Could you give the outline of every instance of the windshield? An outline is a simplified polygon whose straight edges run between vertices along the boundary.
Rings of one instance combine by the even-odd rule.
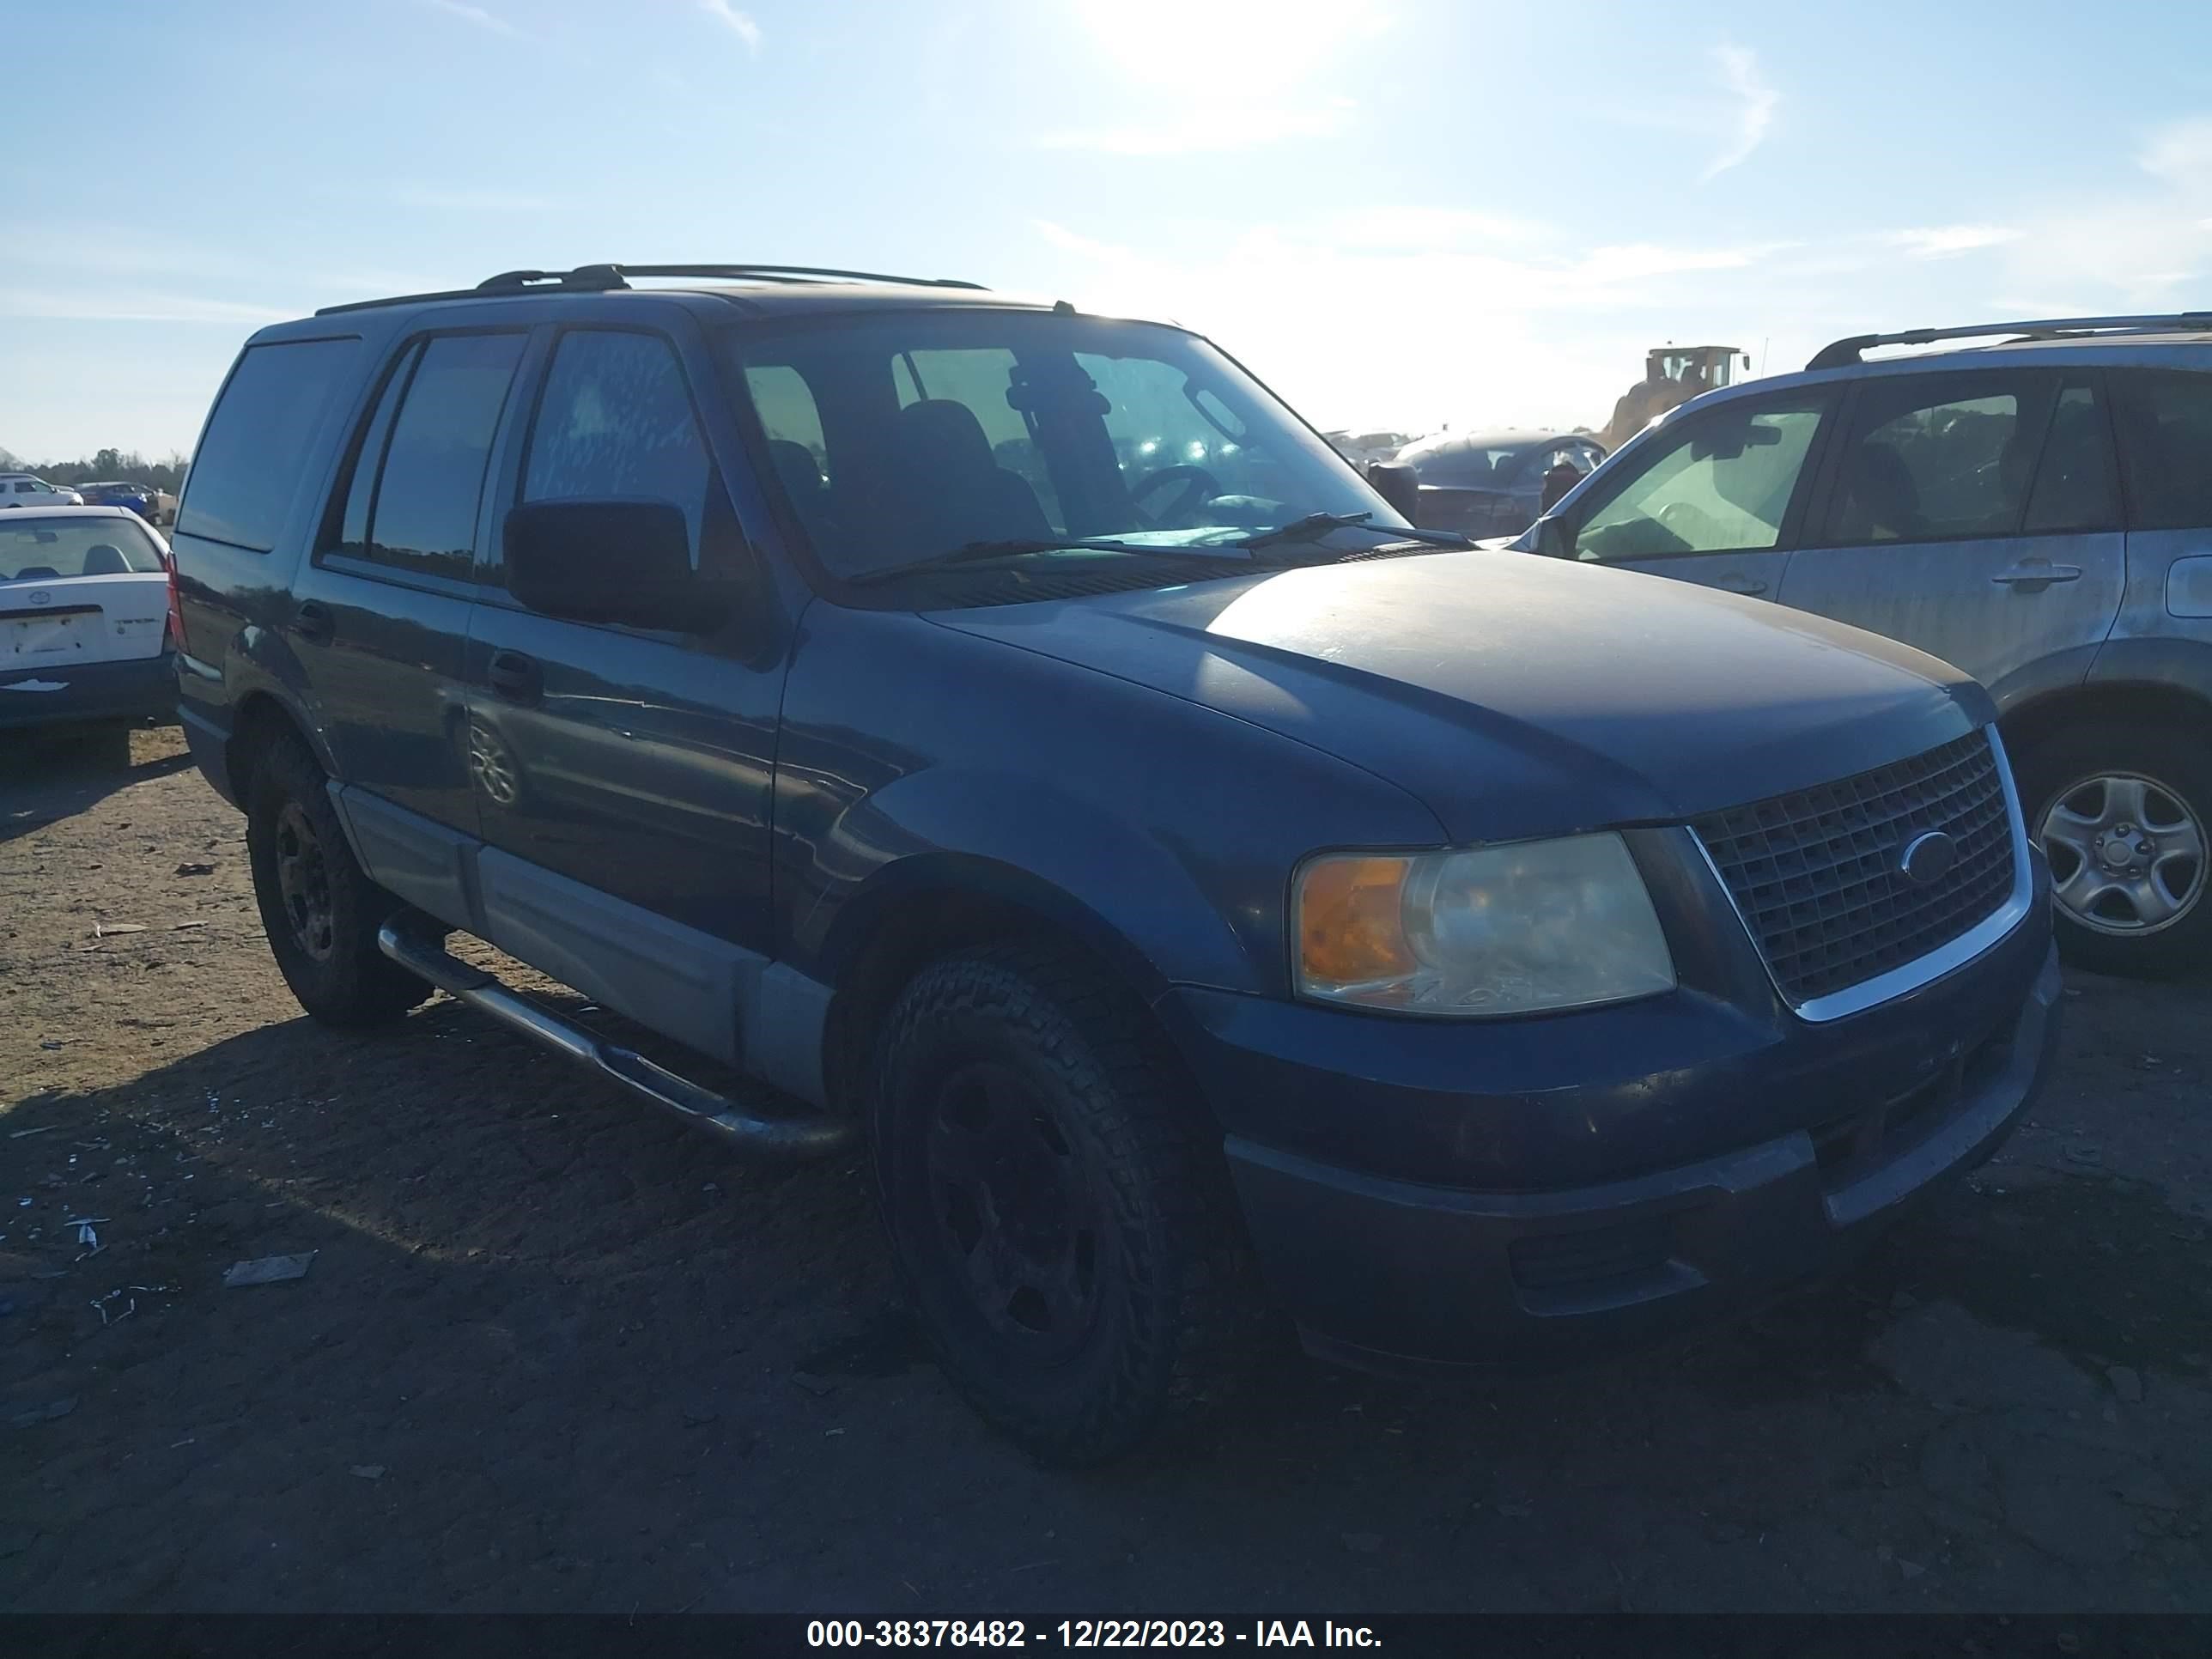
[[[841,577],[882,572],[973,545],[1099,538],[1175,550],[1219,547],[1224,557],[1250,556],[1230,543],[1317,514],[1361,514],[1385,530],[1406,525],[1332,450],[1205,341],[1170,327],[1053,313],[976,309],[883,313],[730,338],[730,350],[764,429],[774,471],[820,559]]]
[[[80,518],[35,517],[18,512],[0,516],[0,581],[53,580],[76,576],[161,572],[164,568],[155,544],[135,523],[125,518],[98,515]]]

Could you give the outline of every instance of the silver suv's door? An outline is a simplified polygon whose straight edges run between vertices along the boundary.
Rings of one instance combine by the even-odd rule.
[[[1781,591],[1793,536],[1805,502],[1818,441],[1834,398],[1830,391],[1814,388],[1761,398],[1732,399],[1688,416],[1602,471],[1554,531],[1547,524],[1541,546],[1585,561],[1626,566],[1747,595],[1773,598]]]
[[[1780,595],[1782,603],[1884,634],[1953,662],[1990,686],[2002,707],[2081,679],[2117,616],[2125,583],[2124,538],[2110,422],[2095,376],[2024,370],[1954,372],[1867,379],[1855,386]]]

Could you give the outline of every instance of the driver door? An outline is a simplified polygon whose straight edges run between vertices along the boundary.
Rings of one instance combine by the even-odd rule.
[[[1562,552],[1583,562],[1619,565],[1767,600],[1777,598],[1802,520],[1815,464],[1835,407],[1832,392],[1797,391],[1764,399],[1734,399],[1698,413],[1647,442],[1633,467],[1611,480],[1601,477],[1577,507]]]

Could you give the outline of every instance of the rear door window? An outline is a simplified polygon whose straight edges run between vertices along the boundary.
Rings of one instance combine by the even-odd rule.
[[[2118,529],[2123,519],[2110,422],[2096,387],[2087,380],[2069,380],[2060,392],[2038,466],[2023,528],[2029,536]]]
[[[1837,546],[2005,537],[2021,533],[2038,457],[2049,424],[2055,387],[2051,376],[2000,374],[1869,380],[1860,390],[1836,465],[1820,543]]]
[[[2212,374],[2186,371],[2130,371],[2112,375],[2122,452],[2127,459],[2130,528],[2146,530],[2212,528]]]
[[[265,553],[276,545],[314,437],[360,347],[358,338],[270,343],[245,350],[218,399],[194,460],[190,492],[180,510],[177,532]]]
[[[469,579],[476,550],[477,524],[491,448],[526,339],[522,332],[433,336],[406,353],[387,380],[347,484],[340,550],[395,569],[459,580]]]

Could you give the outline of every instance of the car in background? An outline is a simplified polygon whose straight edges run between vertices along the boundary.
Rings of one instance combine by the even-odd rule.
[[[1554,494],[1588,476],[1607,458],[1606,447],[1585,434],[1507,431],[1469,434],[1441,433],[1406,446],[1392,459],[1413,468],[1420,489],[1415,522],[1425,527],[1455,531],[1474,538],[1514,535],[1528,529],[1546,507],[1546,479],[1560,468],[1573,472],[1554,481]]]
[[[77,488],[85,504],[124,507],[137,514],[150,524],[156,522],[155,514],[157,493],[151,485],[125,481],[102,481],[82,483]]]
[[[1836,341],[1800,373],[1714,391],[1667,413],[1515,544],[1516,549],[1650,572],[1785,605],[1881,633],[1956,664],[1994,693],[2033,832],[2051,861],[2061,945],[2075,963],[2111,973],[2160,977],[2212,969],[2207,842],[2212,833],[2212,313],[2002,323]],[[1869,362],[1868,349],[1903,345],[1944,349]]]
[[[101,732],[109,753],[128,757],[128,731],[152,718],[173,719],[176,698],[171,633],[168,548],[138,516],[123,507],[70,506],[0,518],[0,729],[88,727]]]
[[[1413,434],[1393,430],[1351,431],[1337,430],[1322,434],[1324,440],[1342,456],[1358,467],[1370,462],[1392,460],[1404,446],[1414,441]]]
[[[32,474],[19,473],[0,473],[0,508],[41,508],[84,505],[84,498],[75,488],[56,485]]]

